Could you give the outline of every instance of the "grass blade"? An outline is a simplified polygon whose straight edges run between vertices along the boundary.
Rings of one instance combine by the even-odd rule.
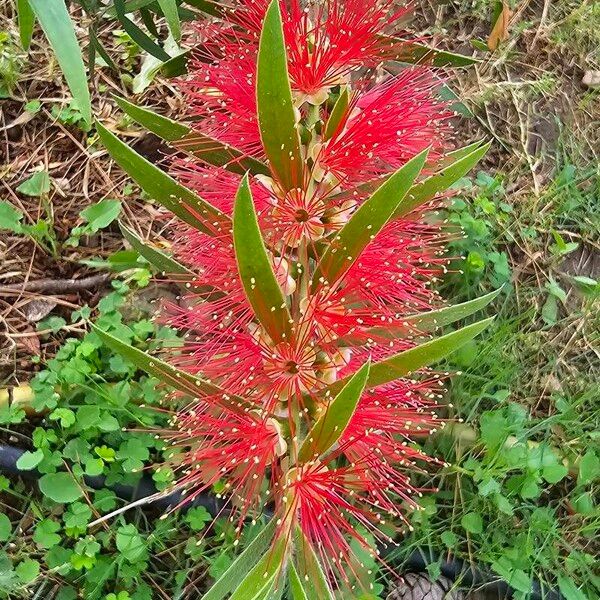
[[[202,597],[203,600],[221,600],[238,587],[258,561],[269,549],[276,527],[276,519],[272,519],[258,535],[253,539],[225,572]]]
[[[280,9],[277,0],[272,0],[266,13],[260,40],[257,70],[257,97],[258,117],[262,142],[272,170],[281,186],[285,190],[301,187],[302,181],[302,162],[299,133],[296,127],[295,116],[287,67],[287,60]]]
[[[247,176],[243,178],[237,193],[234,207],[233,234],[235,253],[241,279],[248,299],[258,320],[273,341],[278,343],[291,337],[291,318],[281,289],[275,275],[261,235]]]
[[[229,217],[177,182],[157,167],[138,154],[98,122],[96,128],[100,138],[111,156],[124,171],[154,199],[185,222],[203,232],[212,236],[231,231],[231,221]]]
[[[157,0],[160,8],[164,16],[171,34],[175,41],[179,41],[181,37],[181,26],[178,12],[178,8],[176,0]]]
[[[332,287],[351,267],[364,249],[381,230],[401,205],[412,184],[424,166],[429,150],[424,150],[410,160],[383,183],[372,196],[359,207],[350,219],[333,239],[331,244],[322,257],[313,275],[312,286],[313,291],[324,281]]]
[[[16,0],[16,5],[18,17],[18,23],[20,39],[23,49],[27,51],[29,49],[32,37],[35,21],[35,16],[28,0]]]
[[[229,394],[221,388],[209,382],[178,369],[122,341],[92,324],[91,329],[109,348],[118,353],[145,372],[159,379],[169,386],[189,396],[193,399],[210,396],[210,400],[224,409],[239,414],[245,414],[254,407],[240,397]]]
[[[372,364],[366,386],[368,389],[391,382],[408,374],[442,359],[449,355],[477,336],[490,325],[494,318],[492,317],[467,326],[433,340],[427,342],[378,362]],[[331,385],[326,391],[336,393],[350,380],[349,376]]]
[[[366,384],[370,368],[370,360],[352,376],[325,410],[325,413],[321,416],[308,433],[299,451],[298,461],[303,463],[323,455],[336,443],[343,434],[355,411]]]
[[[64,0],[29,0],[29,4],[42,28],[54,52],[70,90],[84,119],[89,126],[92,122],[90,96],[87,81],[86,70],[76,36],[74,26],[66,7]]]

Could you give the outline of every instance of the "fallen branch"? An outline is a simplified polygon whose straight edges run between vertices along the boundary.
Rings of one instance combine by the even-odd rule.
[[[0,295],[12,295],[16,292],[39,292],[60,294],[87,290],[98,287],[110,281],[112,277],[112,273],[102,273],[96,275],[79,279],[65,279],[61,280],[53,279],[44,279],[0,286]]]

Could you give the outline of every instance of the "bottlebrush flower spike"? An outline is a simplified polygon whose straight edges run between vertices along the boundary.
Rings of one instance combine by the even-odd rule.
[[[388,37],[406,11],[393,9],[392,1],[330,0],[323,2],[244,0],[220,13],[223,20],[207,28],[188,77],[178,83],[193,122],[189,128],[120,103],[134,118],[175,143],[180,152],[172,161],[171,173],[188,188],[183,188],[99,126],[99,133],[115,160],[161,203],[181,219],[173,231],[173,257],[165,257],[128,233],[137,250],[162,270],[175,265],[174,281],[186,285],[179,300],[163,306],[162,320],[181,331],[184,343],[167,365],[99,331],[104,341],[176,390],[172,403],[188,399],[185,408],[173,411],[173,429],[160,433],[171,447],[168,460],[181,477],[174,486],[192,499],[218,482],[238,524],[265,511],[275,511],[274,521],[244,555],[246,580],[227,573],[205,598],[267,598],[284,584],[281,575],[289,570],[306,597],[331,598],[335,586],[353,588],[361,578],[351,542],[368,547],[366,532],[386,544],[393,540],[378,528],[385,522],[404,528],[421,492],[411,481],[411,473],[438,462],[421,451],[415,441],[442,426],[435,413],[443,377],[426,368],[473,338],[489,324],[487,319],[431,340],[430,331],[471,315],[492,300],[495,293],[454,307],[444,307],[432,285],[446,270],[445,233],[436,213],[446,188],[465,174],[488,149],[479,143],[447,154],[450,110],[438,96],[439,74],[423,67],[407,67],[394,77],[380,67],[390,48]]]

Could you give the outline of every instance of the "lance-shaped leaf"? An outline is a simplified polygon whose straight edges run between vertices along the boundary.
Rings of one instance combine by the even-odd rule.
[[[352,376],[333,400],[328,405],[324,413],[317,421],[307,435],[298,453],[298,462],[305,462],[323,455],[338,441],[343,434],[355,411],[365,387],[369,375],[370,365],[369,360]]]
[[[178,122],[132,103],[121,97],[114,95],[113,97],[118,106],[133,120],[164,140],[171,142],[182,138],[192,130],[189,127]]]
[[[154,199],[185,222],[209,235],[216,235],[229,232],[231,228],[231,221],[228,216],[177,182],[157,167],[134,151],[98,122],[95,127],[101,140],[116,163]]]
[[[191,131],[173,144],[175,148],[182,150],[193,155],[203,161],[212,165],[222,167],[229,171],[242,175],[248,172],[255,174],[271,175],[271,171],[266,164],[252,157],[248,156],[231,146],[222,143],[215,139],[195,131]]]
[[[463,55],[435,49],[422,44],[411,42],[406,42],[402,43],[394,38],[389,38],[389,43],[398,42],[397,49],[392,54],[388,54],[389,59],[404,63],[429,65],[437,67],[465,67],[481,62],[475,58]]]
[[[281,289],[274,273],[259,227],[247,175],[245,175],[236,194],[233,217],[233,234],[235,254],[239,272],[246,295],[258,320],[273,341],[277,343],[290,338],[292,320]]]
[[[233,593],[229,600],[268,600],[272,597],[270,593],[274,585],[275,580],[283,567],[284,558],[286,547],[286,537],[281,537],[276,539],[271,548],[261,556],[259,561],[251,570]]]
[[[263,146],[273,172],[284,191],[302,186],[302,160],[299,134],[297,129],[287,66],[287,58],[279,4],[277,0],[272,0],[265,15],[259,44],[256,89],[259,126]]]
[[[337,100],[328,118],[323,135],[323,141],[327,141],[334,136],[341,124],[346,119],[349,103],[349,95],[348,88],[344,88]]]
[[[18,22],[20,38],[23,49],[27,51],[29,49],[35,23],[35,16],[29,4],[29,0],[16,0],[16,5],[18,17]]]
[[[459,156],[441,169],[438,173],[427,178],[413,187],[406,196],[405,201],[398,206],[394,214],[394,218],[399,218],[411,212],[411,211],[432,199],[439,193],[446,190],[454,183],[469,172],[487,152],[492,143],[487,143],[482,146],[477,147],[473,151],[466,155],[459,154]]]
[[[75,29],[64,0],[29,0],[29,4],[51,45],[71,92],[86,123],[92,124],[90,97],[85,66],[75,33]]]
[[[122,341],[92,324],[91,329],[107,346],[124,357],[137,367],[160,380],[169,386],[193,398],[201,398],[210,396],[210,400],[228,411],[240,414],[245,414],[256,407],[240,397],[228,393],[218,386],[200,378],[180,370]]]
[[[324,572],[319,559],[312,546],[300,528],[297,526],[295,535],[296,547],[295,556],[298,574],[303,584],[307,595],[310,600],[316,599],[323,600],[334,600],[334,595],[329,584],[328,579]]]
[[[173,142],[173,147],[193,155],[209,164],[223,167],[232,172],[242,175],[248,171],[254,174],[271,175],[270,171],[266,165],[260,161],[245,155],[240,151],[205,135],[194,131],[189,127],[167,117],[159,115],[148,109],[136,105],[120,97],[115,96],[115,101],[124,112],[136,122],[168,142]]]
[[[132,248],[136,251],[152,265],[157,268],[160,273],[169,274],[185,275],[191,277],[195,276],[194,272],[189,269],[159,250],[145,243],[130,229],[126,227],[123,223],[119,222],[119,227],[125,239],[131,244]]]
[[[313,276],[312,285],[313,291],[324,281],[332,287],[351,267],[364,249],[388,222],[403,200],[425,163],[429,150],[424,150],[410,160],[383,183],[375,193],[359,207],[349,220],[334,238],[319,262]]]
[[[452,353],[477,336],[490,325],[494,318],[492,317],[467,326],[433,340],[429,341],[380,361],[372,364],[366,386],[368,389],[391,382],[423,367],[427,366],[444,358]],[[324,391],[334,394],[346,385],[351,377],[347,377],[330,386]]]
[[[176,0],[157,0],[160,8],[167,22],[168,27],[174,40],[179,41],[181,37],[181,27],[177,4]]]
[[[269,549],[276,527],[276,519],[272,519],[258,535],[253,539],[225,572],[203,596],[203,600],[221,600],[238,587],[259,560]]]
[[[288,574],[289,588],[292,600],[309,600],[301,580],[299,576],[293,561],[290,561],[288,568]]]
[[[397,324],[393,324],[387,327],[378,327],[369,330],[370,335],[378,335],[391,338],[395,338],[404,333],[417,329],[423,332],[433,330],[465,318],[481,310],[497,297],[503,288],[502,287],[494,291],[478,298],[458,304],[408,316],[404,318]]]

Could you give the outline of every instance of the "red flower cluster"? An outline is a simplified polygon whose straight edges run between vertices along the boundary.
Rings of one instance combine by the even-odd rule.
[[[365,392],[340,440],[325,457],[297,463],[298,447],[313,421],[328,410],[327,386],[354,373],[370,357],[374,362],[411,346],[415,331],[405,324],[405,317],[438,304],[430,285],[448,262],[443,255],[444,237],[437,225],[423,219],[423,209],[389,222],[337,283],[312,282],[316,260],[371,192],[373,181],[387,176],[426,147],[432,160],[442,155],[450,111],[437,97],[438,75],[424,67],[406,68],[393,77],[382,66],[402,45],[394,36],[406,11],[395,9],[393,0],[329,0],[318,2],[280,2],[294,108],[303,154],[301,187],[287,190],[275,173],[252,176],[250,183],[259,222],[275,274],[293,320],[291,338],[274,342],[260,324],[242,286],[230,231],[210,237],[187,226],[180,226],[174,246],[179,260],[198,274],[182,304],[168,306],[165,321],[185,333],[185,347],[177,359],[179,366],[219,385],[228,395],[242,397],[256,408],[239,415],[217,407],[209,396],[180,412],[174,420],[178,430],[170,434],[190,497],[222,480],[234,506],[244,515],[272,500],[283,524],[297,524],[322,561],[339,574],[351,569],[350,538],[365,542],[355,528],[357,523],[375,532],[379,523],[416,505],[409,475],[419,461],[431,461],[411,444],[411,436],[426,434],[440,426],[433,412],[441,380],[430,374],[417,380],[402,378]],[[198,44],[188,77],[179,83],[196,131],[239,152],[235,156],[266,162],[257,116],[256,79],[259,38],[267,0],[241,0],[235,8],[225,10],[221,24],[197,28]],[[242,175],[188,157],[174,160],[173,171],[182,182],[226,214],[230,214]],[[335,100],[346,93],[348,101],[335,127],[327,130]],[[385,329],[406,328],[406,337],[388,336]]]

